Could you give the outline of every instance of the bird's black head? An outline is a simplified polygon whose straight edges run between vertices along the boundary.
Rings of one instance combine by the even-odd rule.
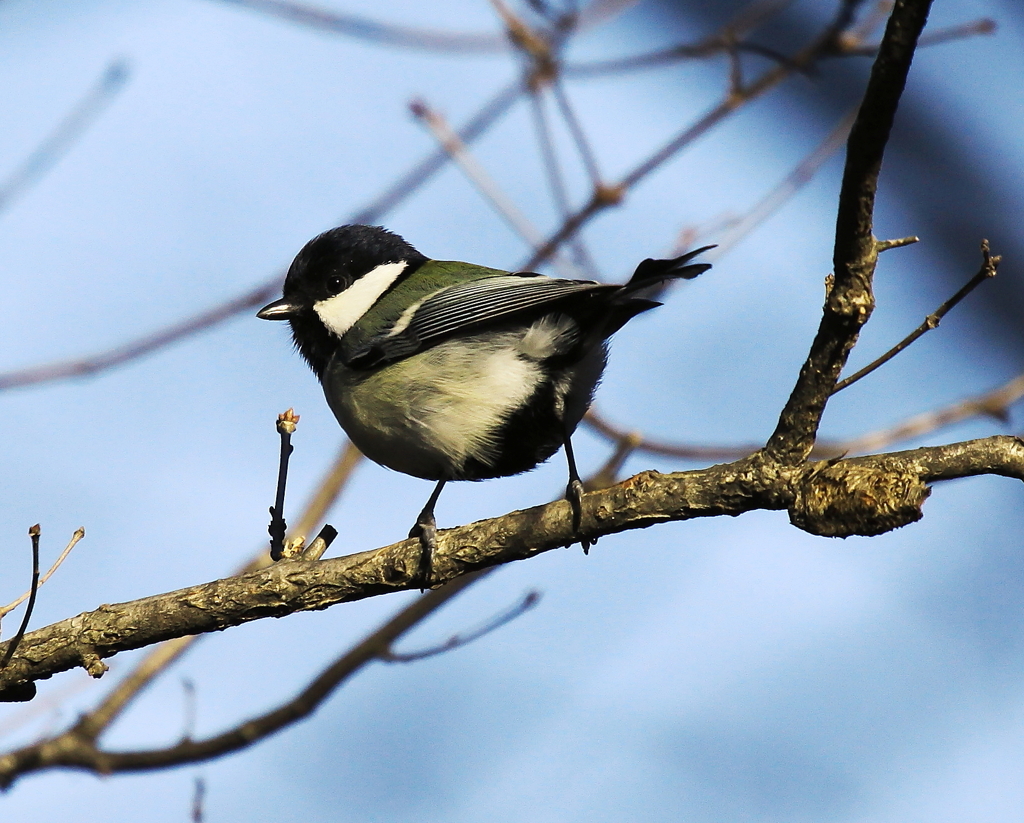
[[[341,336],[389,289],[424,263],[428,259],[398,235],[378,226],[346,225],[325,232],[307,243],[292,262],[285,281],[282,298],[261,309],[257,316],[263,319],[289,320],[296,348],[320,377]]]

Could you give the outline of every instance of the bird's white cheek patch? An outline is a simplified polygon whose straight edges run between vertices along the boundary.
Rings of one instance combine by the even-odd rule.
[[[357,280],[347,289],[338,294],[314,304],[313,308],[326,327],[338,337],[342,336],[373,306],[402,273],[408,265],[406,261],[380,265]]]

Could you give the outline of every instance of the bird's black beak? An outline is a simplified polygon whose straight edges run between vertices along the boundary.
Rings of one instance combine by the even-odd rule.
[[[267,305],[257,312],[257,317],[261,319],[270,320],[287,320],[299,313],[301,307],[286,298],[282,298]]]

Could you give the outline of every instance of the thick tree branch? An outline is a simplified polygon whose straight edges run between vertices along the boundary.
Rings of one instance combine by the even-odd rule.
[[[106,669],[101,659],[172,638],[220,630],[256,619],[330,607],[336,604],[421,586],[416,576],[419,543],[407,540],[378,549],[316,562],[283,562],[259,571],[125,603],[104,606],[26,634],[6,670],[0,673],[0,693],[80,665],[97,677]],[[870,471],[875,490],[865,496],[861,477],[850,491],[846,508],[861,510],[845,534],[878,533],[918,519],[921,493],[916,517],[904,512],[890,522],[888,509],[903,510],[898,485],[919,489],[932,480],[989,473],[1024,479],[1024,442],[1015,437],[1000,436],[963,443],[832,462],[787,466],[759,453],[739,461],[696,471],[667,474],[646,472],[584,498],[584,533],[593,538],[671,521],[722,515],[736,515],[756,509],[781,510],[800,505],[800,491],[814,488],[826,465],[831,483],[848,471]],[[568,503],[559,501],[439,533],[432,584],[440,584],[477,570],[529,557],[579,541],[572,529]],[[813,512],[802,512],[798,526],[814,533],[829,533],[815,527]]]
[[[184,739],[175,745],[160,749],[116,752],[104,751],[97,746],[97,736],[105,727],[95,715],[87,715],[64,733],[0,756],[0,788],[8,788],[19,775],[54,767],[75,767],[99,773],[151,770],[186,763],[196,763],[247,747],[312,713],[338,686],[373,660],[389,661],[394,657],[391,647],[396,640],[487,572],[464,576],[416,600],[331,664],[294,698],[269,711],[220,734],[200,740]]]
[[[811,451],[824,409],[846,360],[874,306],[872,283],[879,247],[873,233],[873,208],[882,158],[917,43],[928,16],[932,0],[897,0],[885,31],[858,116],[851,131],[839,201],[834,251],[834,281],[827,297],[819,329],[793,391],[765,448],[772,457],[793,465],[806,459]]]

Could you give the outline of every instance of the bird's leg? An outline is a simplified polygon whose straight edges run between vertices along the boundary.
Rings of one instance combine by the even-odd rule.
[[[437,532],[434,508],[441,492],[447,480],[441,478],[438,482],[424,507],[418,516],[415,524],[408,534],[410,538],[419,537],[421,546],[421,554],[419,563],[418,574],[422,588],[428,588],[432,571],[432,557],[437,545],[436,537]]]
[[[580,534],[582,522],[582,498],[584,491],[583,484],[579,475],[571,442],[571,433],[566,430],[564,442],[569,471],[569,481],[566,488],[566,498],[572,508],[572,524],[574,534],[579,537],[584,554],[588,554],[593,541]]]

